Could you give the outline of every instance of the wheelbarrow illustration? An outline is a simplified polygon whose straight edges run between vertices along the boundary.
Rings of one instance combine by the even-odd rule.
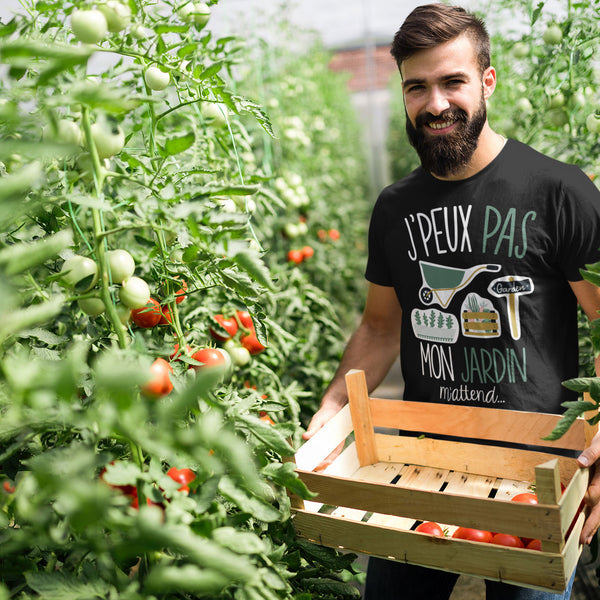
[[[465,269],[440,265],[424,261],[419,262],[422,276],[423,285],[420,289],[419,294],[421,301],[426,305],[437,303],[443,308],[447,307],[456,293],[470,284],[470,283],[479,273],[486,272],[499,272],[502,265],[494,264],[481,264]]]

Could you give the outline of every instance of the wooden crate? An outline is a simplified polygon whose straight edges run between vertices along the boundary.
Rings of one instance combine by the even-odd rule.
[[[555,443],[540,440],[553,429],[560,416],[475,407],[369,398],[363,371],[352,370],[346,376],[350,403],[298,450],[295,456],[298,475],[318,497],[309,503],[292,496],[293,522],[298,535],[316,543],[410,563],[555,592],[564,590],[581,552],[579,537],[584,519],[580,506],[589,480],[589,470],[579,468],[574,457],[589,443],[595,431],[581,418]],[[411,530],[419,521],[437,521],[451,534],[458,525],[541,540],[542,551],[513,548],[446,537],[436,537]],[[511,497],[534,486],[539,501],[537,505],[512,502]],[[316,473],[315,468],[343,441],[346,447],[326,469]],[[561,482],[566,488],[561,495]]]

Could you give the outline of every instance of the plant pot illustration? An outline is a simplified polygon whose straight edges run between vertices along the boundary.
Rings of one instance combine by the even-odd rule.
[[[428,306],[434,303],[438,304],[443,308],[447,307],[456,293],[470,284],[473,279],[480,273],[485,272],[500,272],[501,266],[497,264],[489,264],[478,265],[465,269],[440,265],[424,261],[419,262],[422,275],[423,285],[420,289],[419,294],[421,301]]]
[[[458,320],[454,315],[442,312],[436,309],[414,309],[411,313],[411,321],[414,333],[417,338],[423,340],[440,343],[455,343],[458,338],[460,330]]]
[[[490,300],[483,298],[476,294],[472,293],[467,296],[462,306],[462,332],[464,336],[480,338],[490,338],[499,337],[501,333],[501,328],[499,315]]]

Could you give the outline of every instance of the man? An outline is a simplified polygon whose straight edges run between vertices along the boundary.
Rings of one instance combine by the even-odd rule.
[[[304,436],[307,440],[347,403],[344,375],[351,367],[365,370],[369,390],[376,388],[400,353],[407,400],[444,402],[561,414],[561,403],[573,397],[560,383],[578,374],[576,308],[578,301],[590,319],[596,318],[600,309],[600,290],[582,279],[579,268],[600,259],[600,193],[579,169],[553,160],[516,141],[507,140],[491,129],[486,116],[486,102],[496,87],[496,72],[490,64],[489,38],[484,23],[461,8],[435,4],[415,8],[395,36],[392,49],[402,77],[407,133],[423,164],[411,174],[383,190],[374,208],[369,232],[368,293],[361,323],[349,341],[339,368]],[[458,576],[380,559],[370,559],[365,600],[401,598],[448,598]],[[600,468],[596,470],[586,498],[588,514],[580,539],[587,544],[600,524]],[[563,596],[487,581],[487,598],[516,599],[569,598],[570,588]],[[600,436],[595,437],[592,446],[577,459],[584,467],[600,458]]]

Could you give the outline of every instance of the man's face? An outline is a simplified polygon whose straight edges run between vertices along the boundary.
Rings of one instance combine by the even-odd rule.
[[[452,40],[431,49],[419,51],[403,62],[401,68],[406,115],[406,128],[409,139],[419,155],[424,168],[440,177],[455,175],[468,165],[477,148],[479,137],[487,119],[485,100],[494,89],[484,86],[485,77],[481,74],[470,38],[464,34]]]

